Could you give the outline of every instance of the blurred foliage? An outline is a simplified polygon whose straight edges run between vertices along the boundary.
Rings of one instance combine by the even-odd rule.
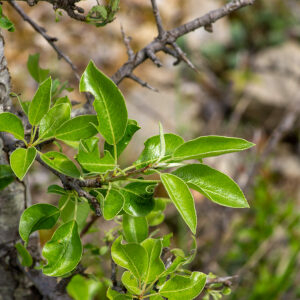
[[[300,246],[299,242],[300,232],[300,213],[295,200],[287,197],[285,193],[276,189],[276,181],[267,176],[258,177],[253,193],[253,201],[251,205],[252,209],[247,212],[239,221],[234,224],[232,230],[233,236],[230,242],[230,246],[228,250],[220,260],[220,265],[230,274],[239,274],[240,278],[240,282],[229,298],[233,300],[240,299],[256,300],[261,299],[299,299],[300,295],[298,285],[298,280],[296,275],[299,268],[297,263]]]
[[[295,38],[299,41],[300,35],[293,36],[293,30],[299,23],[298,18],[291,13],[291,9],[288,5],[288,1],[275,0],[269,1],[257,1],[250,11],[243,9],[229,16],[230,22],[231,41],[226,45],[219,42],[210,42],[201,47],[201,52],[208,61],[211,68],[217,73],[221,74],[226,70],[236,68],[239,63],[239,57],[242,52],[247,52],[253,54],[268,47],[281,44],[291,38]]]

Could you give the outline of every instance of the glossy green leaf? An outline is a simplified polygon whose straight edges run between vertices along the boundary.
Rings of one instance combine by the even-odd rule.
[[[97,118],[95,115],[81,115],[83,116],[78,116],[64,123],[56,132],[56,133],[55,137],[63,141],[79,141],[80,139],[84,139],[89,138],[97,134],[97,129],[94,127],[98,125]]]
[[[154,201],[153,196],[156,185],[151,183],[145,182],[132,182],[127,185],[120,190],[125,199],[124,207],[123,208],[126,213],[133,216],[146,216],[154,207]]]
[[[127,242],[131,242],[140,243],[148,237],[148,225],[147,221],[145,217],[133,217],[129,215],[125,214],[123,216],[122,228],[123,227],[124,236]]]
[[[8,30],[9,32],[13,32],[15,31],[15,27],[13,23],[4,15],[3,16],[2,8],[2,4],[0,4],[0,28],[2,28]]]
[[[145,147],[143,151],[136,162],[134,162],[134,164],[137,168],[141,168],[154,163],[158,161],[160,157],[161,151],[161,140],[160,135],[157,135],[150,138],[144,143]],[[168,133],[169,134],[164,134],[165,146],[165,155],[159,161],[163,161],[171,157],[176,148],[177,148],[184,143],[184,140],[179,136],[174,134]]]
[[[161,123],[159,123],[159,129],[160,135],[159,133],[160,139],[160,153],[159,155],[158,162],[165,158],[166,154],[166,144],[164,135],[163,128]]]
[[[99,292],[102,286],[102,283],[94,279],[92,279],[86,278],[78,274],[74,276],[73,276],[66,289],[68,293],[73,299],[78,300],[93,300],[94,298]]]
[[[117,148],[117,156],[119,157],[121,154],[125,149],[131,140],[133,136],[140,128],[135,120],[130,120],[129,118],[125,133],[122,139],[118,142],[116,146]],[[113,157],[114,155],[114,147],[106,142],[105,141],[104,149],[110,152]]]
[[[13,114],[8,112],[5,112],[0,114],[0,131],[7,132],[13,134],[14,137],[19,140],[24,140],[24,130],[22,122],[18,117]]]
[[[33,261],[33,260],[30,254],[24,246],[20,243],[16,243],[15,246],[19,255],[19,259],[22,266],[26,267],[30,267],[32,265]]]
[[[67,193],[67,191],[63,188],[57,185],[50,185],[48,188],[47,193],[50,193],[62,195],[66,195]]]
[[[80,177],[80,173],[75,164],[65,155],[59,152],[51,151],[41,155],[41,159],[48,165],[54,169],[66,175],[71,177],[78,178]]]
[[[155,204],[153,210],[145,217],[147,217],[148,225],[151,226],[157,226],[163,222],[165,217],[165,216],[163,212],[165,209],[168,199],[160,198],[154,198]]]
[[[112,246],[111,251],[112,258],[116,264],[130,271],[136,278],[140,280],[146,271],[148,263],[148,256],[146,251],[140,244],[131,243],[123,245],[121,242],[122,240],[122,236],[119,236],[114,242]]]
[[[19,233],[23,241],[27,244],[30,234],[37,230],[44,229],[51,229],[56,223],[60,215],[60,212],[58,208],[52,205],[48,204],[35,204],[26,209],[22,214],[20,219],[19,226]]]
[[[194,234],[196,233],[197,221],[196,213],[195,208],[194,201],[190,191],[186,183],[181,179],[174,175],[170,174],[161,174],[161,179],[163,184],[167,191],[170,198],[174,204],[184,220]]]
[[[125,271],[122,275],[122,276],[121,280],[123,284],[129,292],[135,295],[140,295],[142,291],[138,286],[138,282],[137,278],[134,277],[129,271]]]
[[[39,134],[39,138],[41,139],[45,139],[50,138],[55,136],[56,131],[62,124],[70,119],[71,108],[69,104],[64,103],[62,104],[56,105],[49,110],[47,114],[43,117],[40,123]]]
[[[106,173],[107,171],[114,170],[116,166],[115,161],[111,154],[107,151],[105,151],[104,155],[101,159],[98,145],[99,139],[96,137],[85,140],[81,140],[79,147],[79,151],[76,157],[77,160],[80,164],[84,170],[94,173]]]
[[[39,63],[40,54],[39,53],[35,53],[37,54],[29,55],[27,63],[27,67],[30,74],[35,80],[39,83],[43,82],[49,75],[49,70],[40,68]]]
[[[50,107],[51,99],[51,93],[52,81],[50,77],[41,83],[37,91],[36,92],[34,97],[29,107],[28,118],[31,125],[38,125],[41,120],[48,111]]]
[[[109,287],[107,291],[106,297],[107,296],[109,300],[130,300],[134,299],[132,297],[128,295],[122,294],[114,290],[110,287]]]
[[[22,181],[24,177],[33,163],[35,159],[36,155],[36,149],[33,147],[27,149],[21,148],[16,149],[10,156],[10,165],[13,171],[17,177]]]
[[[71,107],[72,107],[72,105],[68,97],[69,96],[63,96],[65,97],[61,97],[57,99],[56,100],[54,105],[67,104]]]
[[[191,188],[198,191],[209,199],[218,204],[225,206],[237,208],[242,208],[249,207],[246,199],[243,193],[239,187],[231,178],[224,174],[206,165],[202,164],[191,164],[180,168],[172,173],[184,180],[188,185]]]
[[[217,156],[229,153],[237,152],[245,150],[250,148],[254,146],[254,144],[243,139],[237,138],[218,136],[205,136],[186,142],[176,149],[172,157],[176,160],[181,160],[196,159],[214,156]]]
[[[110,220],[114,218],[115,216],[119,214],[123,207],[124,203],[124,198],[122,194],[116,190],[110,188],[107,192],[105,196],[105,198],[102,194],[98,194],[97,198],[100,203],[102,213],[105,220]]]
[[[101,72],[97,68],[91,60],[82,76],[80,83],[80,92],[90,92],[95,96],[94,107],[97,114],[99,125],[99,131],[108,143],[112,145],[117,144],[124,136],[127,125],[127,111],[124,98],[117,86],[113,82],[113,81]]]
[[[165,218],[165,214],[162,212],[151,211],[146,217],[148,222],[148,225],[152,227],[160,225],[164,220]]]
[[[76,220],[78,227],[79,233],[83,228],[90,211],[90,207],[87,201],[79,201],[70,195],[64,195],[60,198],[59,203],[59,207],[61,210],[61,219],[62,219],[64,223],[66,223],[74,219],[75,207],[77,204]]]
[[[62,276],[74,270],[80,261],[82,254],[82,246],[78,231],[77,223],[73,220],[60,226],[55,232],[50,240],[45,245],[42,252],[43,257],[48,260],[48,264],[43,267],[43,273],[49,276],[53,276],[57,277]]]
[[[143,277],[143,281],[147,283],[150,283],[157,279],[159,275],[160,275],[164,272],[165,268],[164,264],[160,257],[162,252],[162,241],[159,239],[155,239],[149,238],[145,240],[140,244],[146,249],[146,250],[148,254],[148,267]]]
[[[8,165],[0,165],[0,190],[4,189],[7,186],[13,181],[15,177],[13,172],[10,166]]]
[[[169,299],[170,300],[183,300],[181,299],[190,300],[195,299],[201,292],[205,286],[206,280],[206,275],[202,273],[198,272],[192,272],[191,276],[187,276],[177,275],[173,277],[162,285],[159,291],[160,295]]]

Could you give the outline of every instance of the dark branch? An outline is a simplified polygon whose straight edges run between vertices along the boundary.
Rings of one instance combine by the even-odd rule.
[[[81,1],[79,0],[19,0],[17,1],[22,1],[27,3],[29,6],[33,6],[37,4],[39,2],[47,2],[51,4],[52,4],[54,10],[60,9],[65,11],[70,17],[76,20],[84,22],[86,21],[86,16],[83,15],[84,11],[81,7],[78,7],[75,3]]]
[[[174,44],[178,38],[202,27],[208,28],[208,26],[225,16],[243,7],[251,5],[256,1],[254,0],[233,0],[222,7],[218,9],[214,10],[199,18],[197,18],[187,23],[168,31],[164,31],[155,1],[152,1],[157,26],[160,33],[159,36],[152,41],[145,47],[136,53],[134,59],[129,60],[121,66],[117,72],[112,76],[112,80],[118,85],[124,78],[131,78],[130,76],[136,68],[149,58],[153,60],[157,65],[161,65],[155,58],[155,53],[162,51],[170,55],[174,56],[178,59],[178,51],[171,51],[174,49],[167,48],[168,44],[174,47]],[[191,66],[193,65],[186,59],[180,58]]]
[[[45,29],[40,26],[28,16],[16,2],[17,1],[9,1],[8,3],[13,7],[18,14],[22,17],[24,21],[28,22],[34,29],[37,32],[44,38],[55,51],[57,54],[59,59],[63,59],[69,64],[73,71],[77,80],[79,81],[80,80],[80,76],[78,72],[77,68],[68,56],[62,52],[63,51],[54,44],[57,40],[57,38],[49,36],[46,32]]]
[[[165,32],[163,28],[162,21],[157,5],[156,0],[151,0],[152,7],[155,18],[158,31],[158,39],[162,39]]]

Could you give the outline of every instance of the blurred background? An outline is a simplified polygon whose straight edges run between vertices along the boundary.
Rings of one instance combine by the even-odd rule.
[[[181,38],[178,42],[199,71],[195,72],[182,63],[173,67],[174,58],[162,54],[158,55],[165,66],[159,69],[149,60],[134,72],[160,91],[155,93],[127,79],[119,85],[126,98],[130,118],[136,119],[142,128],[135,136],[131,144],[121,157],[121,162],[124,166],[136,160],[143,148],[143,143],[148,137],[158,134],[158,121],[163,124],[165,132],[179,133],[187,140],[202,135],[225,135],[245,138],[257,144],[253,150],[205,160],[206,163],[228,174],[240,184],[250,204],[251,209],[231,209],[219,206],[209,201],[199,194],[195,194],[198,217],[197,241],[198,253],[190,269],[223,276],[240,275],[228,299],[286,299],[300,299],[300,255],[300,94],[300,3],[296,0],[260,0],[254,6],[243,9],[217,22],[212,34],[202,29]],[[70,57],[81,73],[91,58],[106,74],[111,75],[128,59],[120,30],[121,23],[127,35],[131,36],[133,50],[139,50],[157,35],[150,2],[145,0],[121,0],[120,9],[115,22],[99,28],[73,20],[64,15],[55,23],[55,12],[48,3],[40,3],[32,8],[23,3],[19,3],[29,16],[47,30],[48,34],[58,38],[57,45]],[[5,32],[6,54],[11,75],[13,92],[21,94],[22,100],[31,100],[37,87],[35,82],[30,76],[26,65],[29,54],[40,53],[40,66],[51,70],[51,75],[74,89],[70,94],[70,99],[79,103],[86,101],[78,91],[78,83],[70,67],[62,60],[58,60],[56,54],[40,35],[36,34],[29,25],[24,23],[8,4],[4,3],[3,10],[16,26],[16,32]],[[226,1],[216,0],[158,0],[165,28],[172,28],[220,6]],[[99,248],[101,256],[85,255],[86,264],[93,262],[93,269],[100,278],[106,271],[106,254],[103,231],[113,226],[112,222],[104,222],[99,219],[87,237],[91,253]],[[172,246],[189,250],[192,239],[174,207],[167,208],[164,224],[160,226],[160,233],[174,232]],[[33,202],[59,201],[54,196],[46,194],[47,186],[57,181],[43,169],[36,165],[30,177]],[[88,0],[79,3],[87,11],[96,1]],[[42,231],[40,240],[45,241],[51,233]],[[162,196],[165,191],[157,191]]]

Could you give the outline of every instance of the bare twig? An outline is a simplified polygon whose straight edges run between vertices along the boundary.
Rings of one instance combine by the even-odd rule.
[[[135,60],[134,59],[134,54],[135,56],[133,49],[132,49],[130,44],[131,38],[132,37],[126,36],[123,26],[121,24],[121,31],[123,39],[123,41],[127,50],[128,57],[129,61]]]
[[[17,1],[22,1],[27,3],[28,5],[33,6],[37,4],[39,2],[47,2],[51,4],[52,4],[54,10],[61,9],[67,12],[68,15],[72,18],[76,20],[85,22],[87,18],[83,15],[84,11],[81,7],[77,7],[75,3],[81,1],[79,0],[19,0]]]
[[[145,47],[137,52],[133,61],[132,59],[124,63],[112,77],[112,79],[117,85],[125,78],[131,78],[130,76],[137,67],[149,58],[153,60],[157,65],[160,65],[156,59],[154,59],[155,53],[162,51],[170,55],[175,56],[175,52],[171,52],[170,48],[167,48],[168,45],[174,46],[174,44],[178,38],[191,32],[202,27],[206,27],[227,15],[243,7],[251,5],[256,1],[254,0],[233,0],[220,8],[212,11],[201,17],[193,20],[180,26],[175,28],[168,31],[163,31],[163,29],[160,17],[157,20],[157,6],[154,7],[154,12],[156,19],[156,23],[159,24],[159,31],[162,32],[159,36],[152,41]],[[153,0],[152,4],[157,4]],[[187,62],[186,60],[183,61]]]
[[[28,22],[34,29],[37,32],[43,37],[56,52],[58,56],[59,59],[63,59],[64,60],[69,64],[73,71],[77,80],[79,81],[80,80],[80,76],[78,72],[77,68],[71,60],[66,54],[64,54],[62,50],[55,45],[55,43],[57,40],[57,38],[49,36],[46,32],[45,29],[40,26],[28,16],[16,2],[17,1],[9,1],[8,3],[13,7],[18,14],[22,17],[24,21]]]
[[[238,275],[233,275],[235,276],[220,277],[212,278],[208,278],[206,282],[206,287],[208,287],[212,284],[215,284],[220,283],[226,286],[231,286],[235,280],[236,281],[238,279]]]
[[[155,16],[156,23],[158,31],[158,39],[162,39],[163,37],[165,32],[163,28],[162,21],[157,5],[156,0],[151,0],[152,7],[154,16]]]
[[[80,237],[82,237],[87,233],[90,228],[96,221],[99,217],[96,215],[92,215],[92,216],[89,222],[87,223],[86,224],[82,230],[80,234]]]
[[[153,91],[158,92],[158,89],[154,88],[156,87],[153,87],[150,85],[145,81],[133,74],[130,74],[128,77],[133,80],[135,81],[142,86],[147,88]]]

